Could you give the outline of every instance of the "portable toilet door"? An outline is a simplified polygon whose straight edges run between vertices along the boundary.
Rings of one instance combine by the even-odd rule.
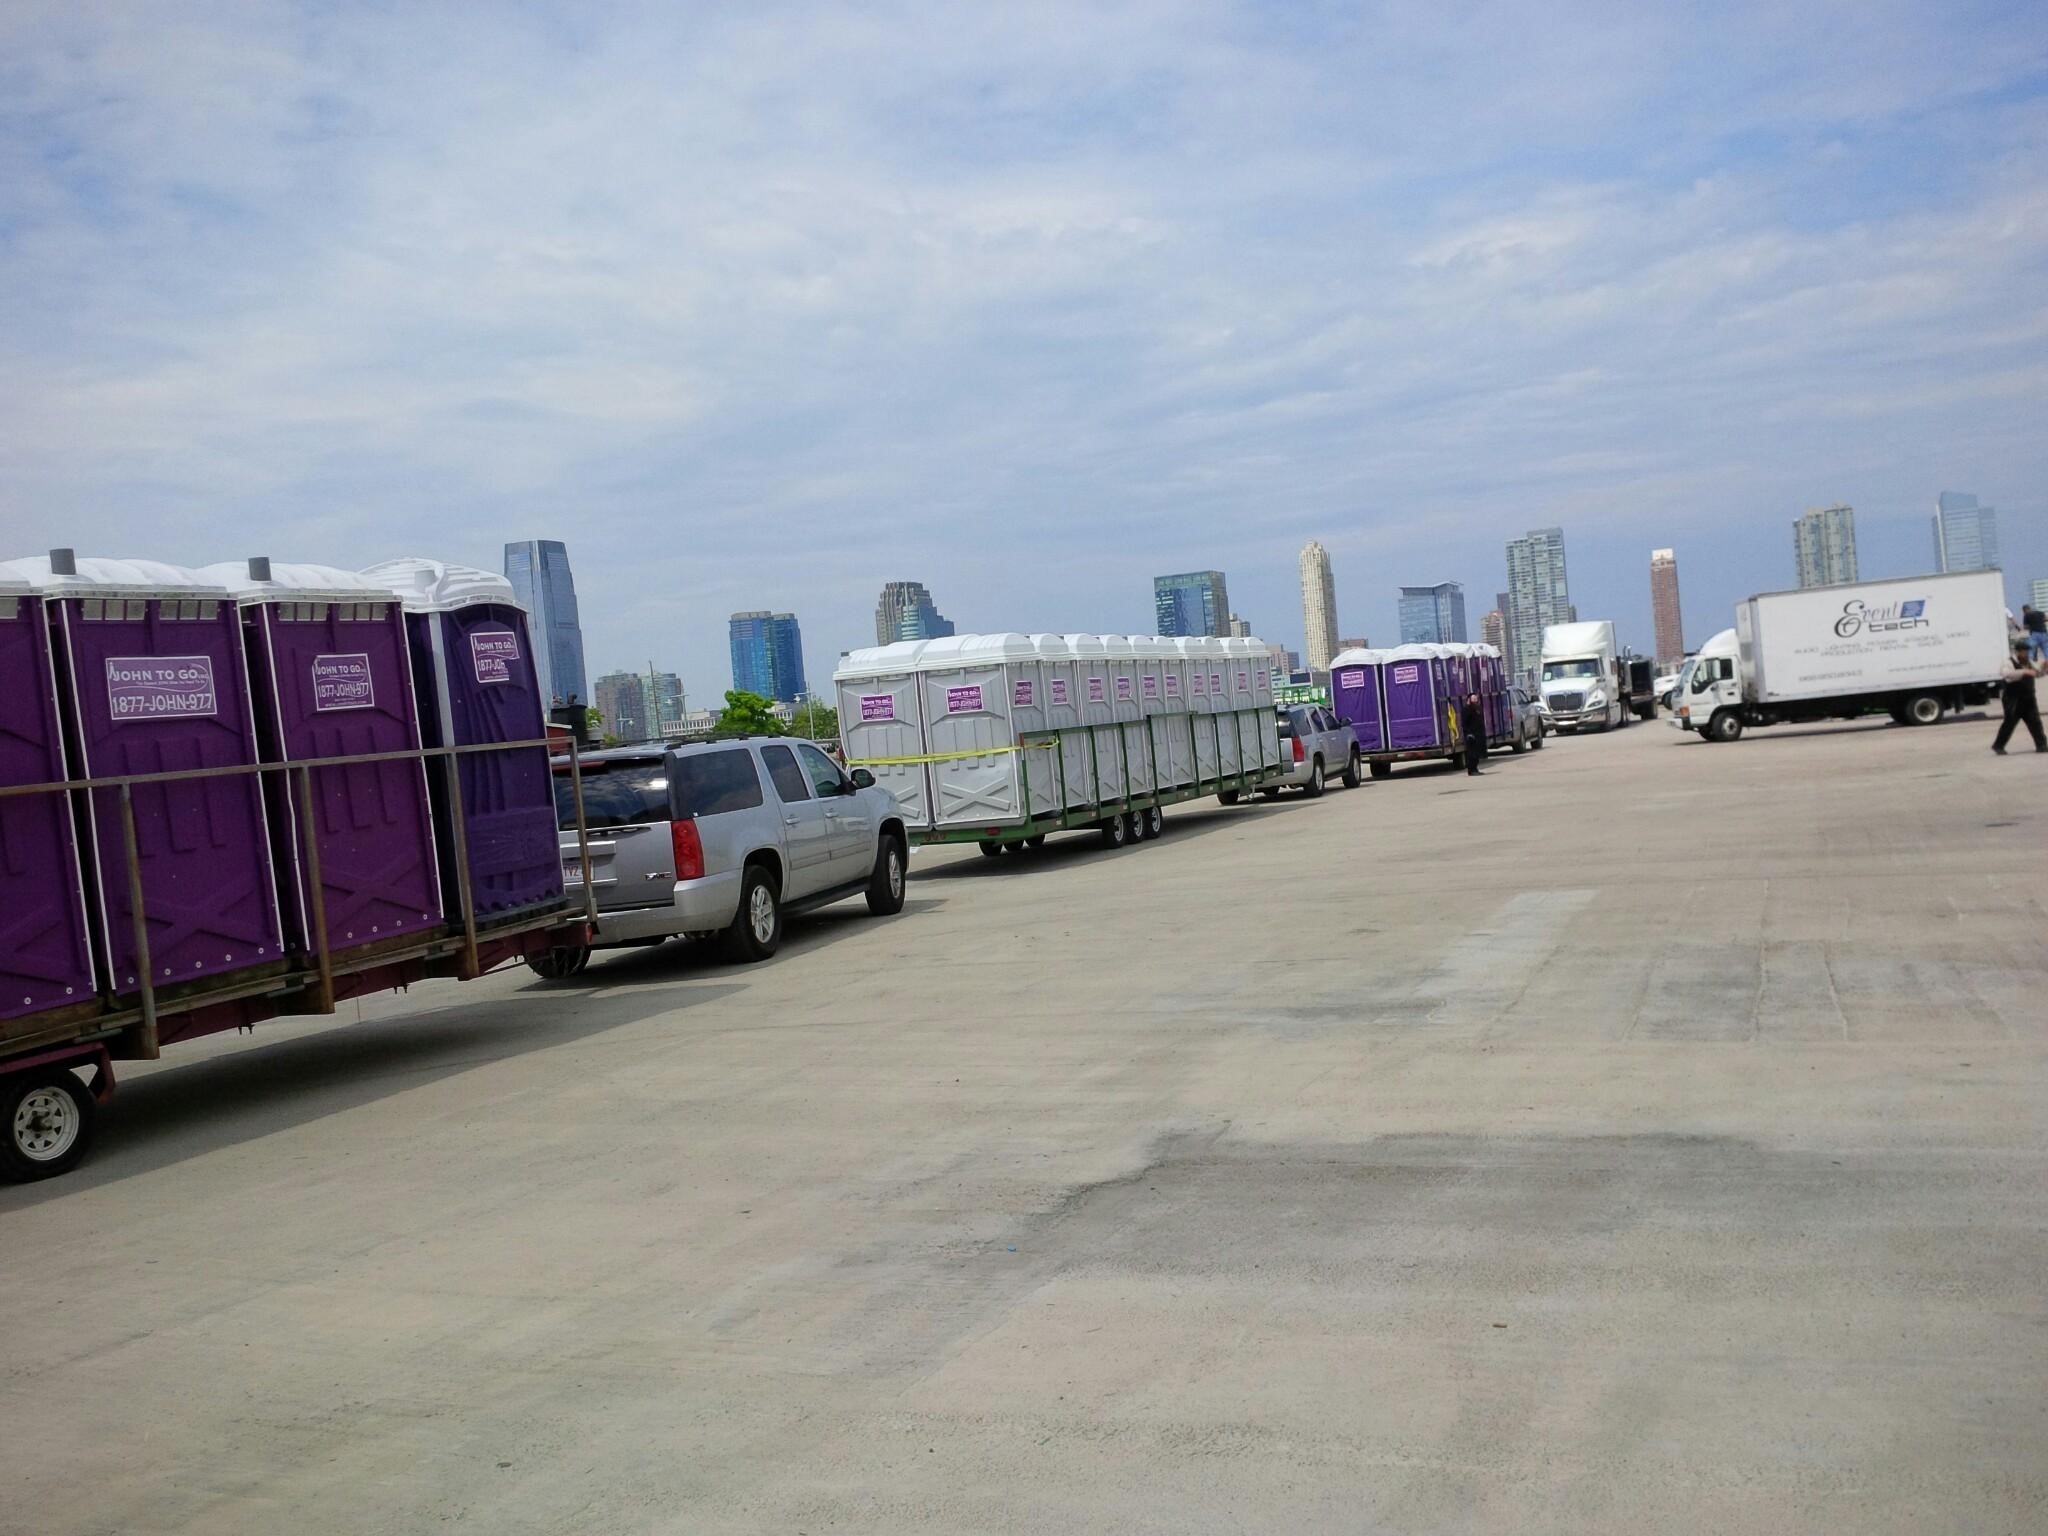
[[[19,561],[14,569],[40,591],[55,620],[60,704],[77,749],[74,766],[83,777],[98,778],[257,764],[261,761],[237,612],[223,589],[182,568],[149,561],[74,557],[62,550],[55,572],[48,560]],[[262,789],[256,773],[134,785],[131,796],[153,987],[185,989],[214,976],[282,969],[286,959]],[[98,896],[96,946],[110,990],[125,995],[140,987],[119,791],[109,787],[88,792],[86,830]]]
[[[1012,646],[1006,666],[1011,728],[1016,746],[1017,767],[1029,815],[1034,818],[1053,814],[1062,808],[1062,767],[1058,743],[1053,741],[1047,718],[1047,672],[1045,642],[1051,637],[1037,634],[1022,636],[1023,646]]]
[[[396,592],[405,607],[420,726],[425,745],[462,747],[542,739],[546,715],[531,651],[529,621],[502,575],[416,557],[376,564],[358,573],[372,585]],[[546,746],[466,753],[455,756],[468,855],[467,871],[474,911],[479,920],[562,902],[564,888],[559,823]],[[459,914],[452,823],[446,800],[447,771],[430,770],[444,888],[452,922]]]
[[[1179,638],[1176,643],[1187,695],[1184,701],[1189,748],[1187,768],[1191,776],[1188,782],[1213,781],[1218,775],[1216,718],[1211,709],[1207,683],[1209,670],[1205,638]]]
[[[1173,787],[1172,746],[1169,730],[1169,710],[1166,697],[1173,667],[1172,641],[1162,636],[1130,636],[1138,660],[1140,709],[1144,722],[1143,736],[1153,770],[1152,778],[1142,782],[1146,788],[1154,791]]]
[[[1424,750],[1439,745],[1442,730],[1440,686],[1426,647],[1411,645],[1389,651],[1383,667],[1387,750],[1401,752]]]
[[[1030,770],[1036,807],[1042,762],[1048,785],[1048,805],[1063,811],[1087,806],[1093,793],[1087,735],[1081,724],[1072,647],[1067,636],[1053,634],[1035,634],[1028,637],[1038,657],[1038,689],[1039,727],[1058,735],[1053,750],[1030,758]]]
[[[97,1011],[98,1005],[77,824],[71,795],[59,791],[0,798],[0,1042]],[[0,564],[0,787],[62,782],[69,777],[58,706],[58,686],[44,601],[28,582]]]
[[[1125,793],[1131,797],[1151,792],[1153,778],[1140,697],[1140,667],[1132,636],[1103,636],[1110,676],[1112,717],[1118,725],[1112,739],[1121,758]]]
[[[317,565],[277,564],[262,559],[209,566],[200,574],[230,591],[242,614],[261,744],[267,759],[283,762],[413,751],[422,745],[403,610],[395,595],[350,572]],[[308,768],[328,946],[338,951],[371,949],[438,926],[445,920],[426,766],[422,760],[389,760]],[[299,775],[288,773],[266,784],[290,941],[304,953],[316,950]]]
[[[1072,658],[1076,707],[1087,738],[1087,801],[1092,804],[1122,800],[1126,794],[1124,759],[1113,704],[1114,680],[1106,636],[1075,633],[1064,636]]]
[[[1170,787],[1181,788],[1194,782],[1194,741],[1187,665],[1181,642],[1173,638],[1161,637],[1156,641],[1161,653],[1159,660],[1162,678],[1160,706],[1155,728],[1165,761],[1164,781]]]
[[[1012,658],[1030,659],[1029,641],[1021,634],[955,636],[929,641],[919,660],[919,676],[933,784],[935,823],[939,828],[966,828],[984,824],[994,831],[1024,819],[1021,774],[1010,712],[1009,665]]]
[[[920,640],[859,649],[846,655],[834,675],[842,749],[848,768],[865,767],[895,800],[909,827],[929,830],[933,825],[931,788],[917,668],[918,657],[929,642]]]
[[[1372,754],[1387,751],[1383,703],[1380,697],[1382,653],[1368,649],[1354,649],[1339,653],[1331,662],[1332,706],[1335,714],[1352,725],[1362,752]]]
[[[1242,720],[1234,708],[1230,684],[1232,660],[1227,639],[1207,640],[1205,647],[1209,707],[1213,720],[1212,730],[1217,754],[1217,768],[1220,775],[1235,776],[1242,771],[1244,759],[1241,749],[1243,744]]]

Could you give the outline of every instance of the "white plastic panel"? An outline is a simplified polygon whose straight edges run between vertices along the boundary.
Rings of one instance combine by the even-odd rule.
[[[408,612],[445,612],[480,603],[519,607],[510,582],[498,573],[421,557],[402,557],[365,567],[357,574],[372,586],[398,594]]]

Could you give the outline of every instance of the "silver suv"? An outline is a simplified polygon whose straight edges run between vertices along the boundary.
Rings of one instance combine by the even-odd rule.
[[[901,911],[906,890],[908,843],[900,809],[864,768],[849,775],[812,742],[790,738],[751,738],[667,747],[660,743],[601,750],[582,759],[582,784],[596,918],[595,945],[556,949],[528,964],[544,978],[572,976],[587,964],[591,949],[658,942],[677,935],[718,936],[728,957],[748,961],[769,958],[781,944],[784,917],[864,893],[871,912],[882,917]],[[563,877],[573,893],[583,879],[568,759],[554,760]]]
[[[1281,706],[1277,711],[1284,775],[1279,784],[1262,788],[1261,793],[1273,799],[1282,787],[1299,787],[1309,798],[1322,794],[1327,776],[1340,775],[1346,788],[1356,788],[1361,780],[1361,755],[1355,731],[1349,723],[1339,721],[1331,711],[1318,705]]]

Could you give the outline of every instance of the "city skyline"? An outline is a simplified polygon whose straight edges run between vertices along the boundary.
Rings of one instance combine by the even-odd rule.
[[[527,610],[537,676],[543,696],[556,705],[589,701],[580,618],[573,576],[565,544],[558,540],[541,539],[504,543],[501,568],[521,606]]]
[[[756,694],[779,703],[791,703],[808,691],[802,649],[800,626],[793,613],[751,610],[734,613],[729,620],[729,643],[732,689]]]
[[[1798,588],[1810,588],[1860,580],[1853,506],[1839,503],[1809,509],[1793,522],[1795,575]]]
[[[1671,548],[1653,549],[1650,559],[1650,579],[1652,602],[1653,657],[1661,663],[1676,663],[1688,654],[1685,642],[1676,554]]]
[[[1468,639],[1463,591],[1460,583],[1452,581],[1426,586],[1400,586],[1397,606],[1400,643],[1465,643]]]

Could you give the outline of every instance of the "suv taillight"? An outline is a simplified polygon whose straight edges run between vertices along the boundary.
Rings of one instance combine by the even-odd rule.
[[[1293,758],[1296,763],[1302,762],[1305,757],[1304,746],[1300,736],[1292,737]]]
[[[670,823],[675,877],[678,881],[701,879],[704,874],[704,861],[700,838],[694,820],[680,817]]]

